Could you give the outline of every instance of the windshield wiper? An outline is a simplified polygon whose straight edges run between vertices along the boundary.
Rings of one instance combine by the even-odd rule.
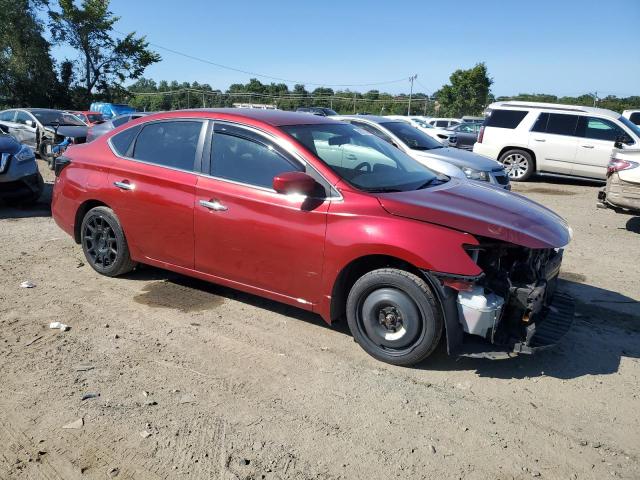
[[[381,187],[377,188],[373,188],[367,189],[368,188],[363,188],[364,191],[371,193],[387,193],[400,192],[405,191],[396,187]]]
[[[438,184],[447,182],[450,178],[446,175],[440,174],[439,175],[429,180],[423,184],[416,188],[417,190],[422,189],[424,189],[430,186]]]
[[[445,147],[441,146],[435,146],[431,147],[421,146],[412,146],[414,147],[409,147],[413,150],[423,151],[436,149],[443,148]]]

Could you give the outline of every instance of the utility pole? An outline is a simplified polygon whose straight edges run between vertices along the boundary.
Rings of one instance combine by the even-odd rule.
[[[203,106],[203,108],[206,108],[205,97],[204,91],[202,94]]]
[[[353,112],[355,115],[356,111],[356,94],[354,91],[353,102],[354,100],[353,107]]]
[[[426,118],[427,113],[428,99],[428,95],[426,98],[425,96],[424,111],[424,115]]]
[[[409,77],[410,84],[411,83],[409,100],[408,105],[408,111],[407,115],[411,115],[411,101],[412,97],[413,85],[414,82],[417,78],[417,74],[415,74]]]
[[[593,107],[596,107],[596,103],[598,98],[597,96],[597,92],[598,91],[594,92],[594,96]]]

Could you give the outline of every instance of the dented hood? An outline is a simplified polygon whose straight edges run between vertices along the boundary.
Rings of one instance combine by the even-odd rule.
[[[378,194],[378,199],[384,209],[391,214],[399,216],[441,225],[480,236],[499,240],[530,248],[561,248],[567,245],[571,238],[571,231],[564,219],[545,207],[521,195],[478,182],[453,179],[441,185],[414,191]]]

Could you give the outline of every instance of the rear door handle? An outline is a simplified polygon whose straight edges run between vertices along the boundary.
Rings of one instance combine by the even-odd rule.
[[[354,154],[346,154],[345,157],[346,159],[351,160],[357,160],[357,156]]]
[[[540,142],[546,142],[546,139],[542,139],[534,138],[535,141]]]
[[[208,209],[215,211],[227,211],[228,209],[229,208],[217,200],[213,199],[209,201],[205,200],[201,200],[199,201],[200,205]]]
[[[593,149],[595,147],[592,145],[582,145],[583,148]]]
[[[127,191],[133,190],[135,189],[135,185],[130,183],[127,181],[116,181],[113,185],[123,190],[129,190]]]

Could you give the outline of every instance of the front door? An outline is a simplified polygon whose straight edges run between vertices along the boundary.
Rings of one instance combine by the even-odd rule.
[[[196,270],[241,284],[287,297],[304,305],[317,304],[321,298],[320,286],[322,271],[328,199],[313,199],[296,195],[281,195],[272,190],[272,181],[277,174],[289,171],[305,171],[305,166],[274,144],[265,136],[251,129],[216,121],[210,144],[210,176],[200,176],[197,181],[195,201],[195,266]]]
[[[24,111],[18,111],[15,120],[14,132],[17,139],[22,143],[34,149],[36,148],[36,140],[37,134],[36,121],[31,115]]]
[[[108,187],[112,191],[107,200],[119,218],[133,254],[138,259],[145,258],[187,268],[194,268],[193,223],[196,176],[194,171],[198,170],[207,122],[196,120],[174,120],[155,122],[127,129],[110,139],[114,149],[118,149],[120,144],[124,145],[110,168]],[[132,146],[127,136],[140,129]]]
[[[578,148],[573,174],[575,175],[596,178],[606,179],[606,171],[611,155],[616,138],[626,134],[621,128],[609,120],[600,118],[583,116],[580,120],[579,128],[582,138],[579,139]]]

